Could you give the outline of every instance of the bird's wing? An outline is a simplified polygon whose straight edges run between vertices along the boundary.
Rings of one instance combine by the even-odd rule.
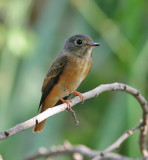
[[[53,62],[53,63],[44,80],[42,87],[42,95],[39,106],[39,109],[41,105],[44,101],[54,86],[56,84],[57,84],[58,81],[61,75],[62,74],[65,67],[68,61],[68,60],[67,56],[62,56],[58,58]]]

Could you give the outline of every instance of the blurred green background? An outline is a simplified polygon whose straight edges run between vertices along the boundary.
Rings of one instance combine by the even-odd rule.
[[[101,46],[93,49],[93,65],[91,71],[88,76],[78,89],[82,93],[92,89],[101,84],[117,82],[125,83],[136,88],[147,98],[148,96],[148,18],[148,1],[144,0],[111,0],[109,1],[99,0],[26,0],[1,0],[0,3],[0,131],[3,131],[36,115],[41,95],[41,88],[43,80],[53,60],[57,55],[63,46],[65,39],[74,34],[81,33],[87,34],[93,38],[95,42],[101,43]],[[77,105],[74,109],[80,122],[80,126],[75,126],[70,112],[63,112],[49,119],[43,132],[39,134],[33,134],[31,128],[14,136],[0,142],[0,154],[7,160],[18,160],[30,154],[35,152],[42,146],[49,148],[54,145],[62,144],[66,139],[73,144],[83,144],[93,149],[99,150],[103,150],[112,143],[126,130],[138,124],[142,113],[139,105],[133,97],[124,93],[118,92],[110,93],[102,93],[99,97],[88,100],[83,104]],[[132,157],[137,157],[141,156],[138,144],[138,137],[139,133],[137,132],[125,142],[116,152]],[[56,159],[72,159],[67,156],[63,158],[59,157]]]

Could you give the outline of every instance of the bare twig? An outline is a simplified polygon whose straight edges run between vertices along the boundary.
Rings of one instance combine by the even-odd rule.
[[[111,91],[121,91],[126,92],[130,94],[135,97],[138,101],[142,109],[143,113],[142,123],[140,123],[140,141],[139,139],[140,144],[140,148],[142,153],[144,157],[148,156],[148,155],[145,138],[147,133],[148,127],[148,109],[147,102],[143,96],[141,95],[139,91],[127,85],[119,83],[113,83],[111,84],[107,84],[101,85],[94,89],[83,94],[82,95],[84,96],[85,100],[95,97],[104,92]],[[56,114],[66,110],[67,108],[67,104],[65,103],[52,108],[50,108],[36,116],[28,120],[9,129],[3,132],[0,132],[0,140],[7,138],[22,131],[31,127],[47,118],[52,116]],[[72,107],[78,103],[82,101],[81,100],[78,96],[71,100],[71,107]],[[120,145],[119,140],[118,142],[111,150],[117,147],[116,145]],[[126,134],[125,139],[127,138],[129,134]],[[121,143],[125,140],[123,139],[123,140],[120,141]],[[122,135],[121,138],[122,139]]]
[[[74,119],[75,124],[78,125],[79,125],[79,121],[78,121],[74,110],[71,109],[72,114]]]
[[[34,160],[38,158],[44,158],[56,156],[63,155],[74,155],[72,154],[77,153],[81,155],[82,157],[91,159],[95,157],[99,154],[101,153],[101,152],[94,150],[93,150],[89,148],[84,145],[78,145],[72,146],[69,142],[65,142],[67,143],[64,143],[64,145],[61,145],[57,147],[53,147],[49,150],[45,148],[43,148],[43,147],[38,150],[38,152],[30,155],[23,159],[26,160]],[[148,160],[148,158],[138,158],[134,159],[130,158],[114,153],[108,153],[101,159],[106,160]]]
[[[104,150],[105,151],[100,152],[97,156],[92,159],[94,160],[99,160],[103,158],[101,157],[104,157],[108,153],[120,147],[121,144],[131,135],[142,126],[142,123],[140,123],[140,124],[133,128],[127,131],[121,136],[111,145]]]

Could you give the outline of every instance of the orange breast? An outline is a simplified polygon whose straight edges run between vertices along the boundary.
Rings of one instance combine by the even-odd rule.
[[[67,96],[75,90],[77,89],[80,84],[84,79],[87,75],[90,70],[92,62],[92,59],[90,58],[79,58],[69,57],[68,62],[65,68],[64,67],[64,71],[61,76],[58,82],[53,88],[49,95],[48,96],[45,101],[46,104],[45,105],[49,107],[51,104],[52,103],[52,107],[54,105],[53,103],[55,103],[59,100],[59,96],[61,98],[65,98],[63,97]]]
[[[84,79],[87,75],[90,70],[92,62],[92,59],[90,58],[72,58],[70,57],[67,65],[59,81],[59,82],[65,90],[67,92],[70,94],[73,91],[77,89],[80,84]]]

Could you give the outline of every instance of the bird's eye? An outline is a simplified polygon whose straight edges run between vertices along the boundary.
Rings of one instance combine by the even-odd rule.
[[[76,42],[76,44],[80,46],[81,44],[82,46],[82,40],[81,39],[77,39]]]

